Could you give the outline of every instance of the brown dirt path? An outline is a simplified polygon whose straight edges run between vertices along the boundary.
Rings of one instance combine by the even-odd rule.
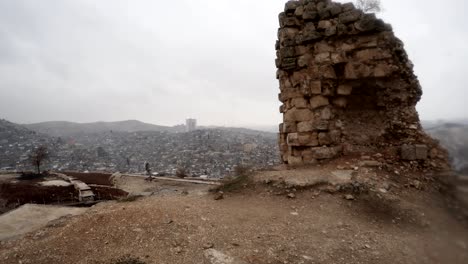
[[[249,263],[454,263],[468,263],[468,230],[464,224],[454,218],[445,208],[443,200],[436,194],[414,190],[403,195],[397,204],[379,204],[364,197],[358,197],[353,201],[344,200],[340,194],[334,195],[323,193],[318,196],[311,190],[296,193],[296,200],[274,195],[266,187],[253,190],[245,190],[241,193],[226,195],[224,199],[216,201],[210,196],[196,193],[185,196],[178,194],[149,197],[134,202],[122,203],[112,202],[96,206],[83,215],[72,218],[62,225],[46,228],[16,241],[2,243],[0,247],[0,263],[114,263],[110,260],[127,254],[139,258],[147,263],[169,264],[186,263],[210,263],[204,256],[205,249],[210,247]]]

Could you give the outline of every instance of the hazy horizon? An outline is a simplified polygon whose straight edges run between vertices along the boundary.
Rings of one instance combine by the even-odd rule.
[[[83,124],[106,123],[120,122],[131,121],[136,121],[152,125],[157,125],[162,126],[171,127],[179,125],[185,125],[185,118],[182,122],[171,124],[166,124],[155,122],[148,122],[143,120],[135,119],[129,119],[105,120],[101,120],[86,122],[78,122],[66,120],[48,120],[36,122],[27,122],[23,123],[19,122],[15,122],[14,120],[10,120],[6,118],[0,117],[0,119],[4,119],[11,122],[21,125],[29,125],[42,123],[55,122],[66,122],[78,124]],[[198,123],[200,122],[197,118],[197,126],[210,127],[231,127],[238,128],[261,129],[259,128],[267,129],[271,132],[272,128],[276,129],[280,123],[264,124],[244,124],[236,125],[227,123],[225,124]],[[425,120],[421,120],[421,122],[430,123],[449,122],[453,122],[468,123],[468,118],[456,118],[452,119],[443,119]]]
[[[64,0],[60,1],[0,0],[0,114],[14,123],[31,123],[60,120],[85,123],[97,121],[134,120],[170,126],[183,123],[188,116],[197,118],[201,125],[238,126],[272,126],[281,122],[278,82],[275,77],[275,44],[278,25],[278,13],[282,11],[285,1],[258,0],[254,1],[203,0],[194,2],[186,0],[167,3],[144,0],[136,2],[120,0]],[[405,44],[409,57],[413,62],[424,93],[417,107],[421,120],[468,119],[468,110],[465,103],[464,77],[468,63],[468,20],[464,15],[467,4],[464,0],[436,1],[381,0],[385,11],[378,15],[392,25],[396,34]],[[450,19],[433,19],[441,14],[450,14]]]

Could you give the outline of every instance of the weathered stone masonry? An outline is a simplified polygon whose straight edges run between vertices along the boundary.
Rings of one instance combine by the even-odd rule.
[[[391,26],[376,18],[375,14],[367,14],[355,8],[352,3],[342,4],[326,0],[301,0],[286,2],[285,11],[279,14],[280,27],[278,33],[276,65],[278,69],[277,74],[280,84],[279,100],[283,103],[280,108],[284,120],[280,127],[279,141],[282,159],[286,163],[291,165],[314,164],[319,160],[357,153],[379,153],[407,160],[443,159],[436,143],[426,136],[422,130],[415,106],[423,94],[401,41],[393,35]]]

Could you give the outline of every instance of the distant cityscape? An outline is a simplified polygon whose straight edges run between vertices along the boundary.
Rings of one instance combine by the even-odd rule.
[[[278,151],[276,134],[265,132],[243,129],[197,129],[197,119],[187,118],[184,132],[148,131],[127,132],[117,131],[109,131],[86,134],[80,133],[74,136],[58,137],[53,137],[36,132],[19,125],[0,119],[0,168],[16,170],[20,171],[33,169],[28,159],[29,155],[34,148],[41,145],[48,146],[50,153],[50,158],[44,165],[44,169],[57,170],[128,172],[135,173],[144,171],[144,163],[149,161],[152,171],[156,174],[174,174],[178,168],[183,168],[191,176],[221,177],[233,171],[236,166],[251,166],[257,168],[272,166],[279,163]]]

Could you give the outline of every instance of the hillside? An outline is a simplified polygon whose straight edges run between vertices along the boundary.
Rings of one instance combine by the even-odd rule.
[[[137,172],[142,172],[145,161],[150,162],[153,172],[173,173],[179,168],[185,168],[191,175],[209,175],[215,177],[221,177],[239,164],[251,165],[259,168],[279,163],[276,134],[239,128],[201,129],[186,133],[172,133],[165,131],[147,131],[143,129],[155,129],[159,127],[136,121],[127,121],[94,125],[81,125],[77,128],[74,123],[62,122],[43,123],[38,130],[44,133],[50,133],[57,137],[47,136],[24,127],[4,120],[0,136],[0,152],[1,156],[0,167],[12,167],[18,170],[27,170],[32,168],[26,158],[29,152],[34,146],[45,145],[50,148],[51,158],[44,165],[44,169],[91,171],[95,170]]]
[[[454,168],[458,171],[468,174],[468,125],[461,123],[443,123],[441,124],[434,124],[426,129],[426,132],[436,139],[440,141],[441,145],[447,149],[450,155],[452,164]]]
[[[5,167],[15,167],[18,162],[27,160],[27,155],[31,149],[38,145],[51,143],[51,138],[47,136],[28,129],[22,126],[0,118],[0,168]]]
[[[161,126],[142,122],[135,120],[125,120],[127,121],[105,122],[81,123],[62,121],[41,122],[43,123],[25,124],[24,126],[29,129],[34,131],[56,137],[73,137],[86,134],[91,134],[114,131],[115,132],[126,132],[149,131],[172,131],[173,128],[166,126]]]

